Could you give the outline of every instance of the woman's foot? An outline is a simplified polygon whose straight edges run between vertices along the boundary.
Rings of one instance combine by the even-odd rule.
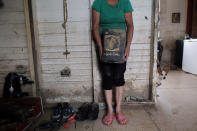
[[[109,126],[113,123],[114,115],[114,113],[109,113],[103,117],[102,121],[104,125]]]
[[[116,113],[116,118],[117,122],[121,125],[126,125],[128,123],[128,119],[127,121],[126,116],[121,113],[116,112],[118,113]]]

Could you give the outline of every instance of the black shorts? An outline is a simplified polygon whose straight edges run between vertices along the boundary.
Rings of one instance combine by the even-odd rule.
[[[102,62],[99,64],[102,76],[102,85],[104,90],[111,90],[113,86],[123,86],[125,84],[124,75],[124,74],[126,70],[126,62],[124,63],[102,63]]]

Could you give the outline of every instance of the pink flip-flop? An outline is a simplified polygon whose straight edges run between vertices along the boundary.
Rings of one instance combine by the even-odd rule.
[[[102,120],[102,123],[107,126],[110,126],[113,122],[114,117],[114,113],[110,115],[105,115]]]
[[[125,115],[121,115],[118,113],[116,113],[116,118],[117,122],[121,125],[126,125],[128,122],[128,120],[127,120]]]

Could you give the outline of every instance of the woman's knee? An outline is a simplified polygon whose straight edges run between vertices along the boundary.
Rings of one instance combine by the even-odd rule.
[[[106,90],[111,90],[113,85],[113,78],[111,74],[109,72],[107,75],[106,73],[103,77],[103,89]]]
[[[114,82],[115,86],[123,86],[125,83],[124,74],[120,74],[122,75],[116,75],[114,79]]]

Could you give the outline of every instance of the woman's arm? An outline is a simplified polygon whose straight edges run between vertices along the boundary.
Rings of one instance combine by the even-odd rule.
[[[101,37],[99,31],[99,25],[100,17],[100,13],[98,12],[94,9],[93,8],[92,15],[92,20],[93,24],[92,22],[93,28],[93,34],[97,44],[98,44],[99,50],[99,54],[101,58],[102,52],[102,46]]]
[[[129,13],[125,13],[125,16],[127,28],[127,39],[126,43],[125,56],[125,61],[127,61],[130,53],[130,47],[133,36],[133,32],[134,28],[133,23],[132,12],[127,12]]]

